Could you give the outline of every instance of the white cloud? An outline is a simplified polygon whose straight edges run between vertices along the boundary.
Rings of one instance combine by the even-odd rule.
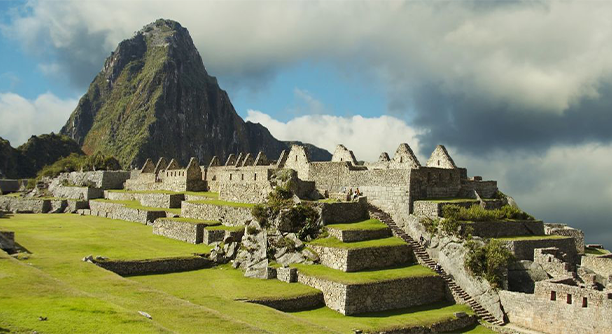
[[[404,95],[414,85],[426,82],[442,85],[447,92],[474,98],[493,100],[539,111],[560,113],[574,101],[585,96],[597,96],[599,80],[610,75],[612,68],[612,3],[580,1],[505,2],[501,3],[465,1],[443,2],[391,1],[328,2],[320,1],[263,2],[251,1],[202,2],[132,1],[117,2],[72,0],[63,2],[37,1],[27,2],[32,9],[16,19],[2,31],[22,42],[33,53],[56,52],[66,70],[83,71],[76,64],[100,69],[103,58],[121,41],[146,24],[160,17],[176,19],[189,29],[209,70],[217,75],[242,77],[273,72],[288,64],[315,59],[330,60],[353,72],[373,72],[383,79],[390,92],[397,91]]]
[[[377,160],[381,152],[386,151],[392,156],[400,143],[408,143],[416,152],[419,148],[415,130],[399,119],[389,116],[383,116],[372,118],[367,118],[360,116],[342,117],[327,115],[309,115],[297,117],[285,123],[274,119],[268,115],[259,111],[248,110],[247,121],[261,124],[268,128],[273,136],[281,140],[296,140],[310,143],[333,152],[337,144],[342,144],[354,152],[358,160],[373,161]]]
[[[294,96],[302,102],[306,106],[303,108],[299,108],[295,111],[299,113],[318,114],[322,114],[326,112],[325,105],[324,107],[323,103],[314,97],[312,95],[309,91],[303,89],[295,88],[294,91]]]
[[[36,135],[45,133],[56,132],[64,125],[70,114],[77,105],[78,100],[74,99],[69,99],[63,100],[50,93],[46,93],[39,96],[34,100],[29,100],[13,93],[0,93],[0,132],[0,136],[10,141],[11,145],[15,147],[27,141],[31,135]]]

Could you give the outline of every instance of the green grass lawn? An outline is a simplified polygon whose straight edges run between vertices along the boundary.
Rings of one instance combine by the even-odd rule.
[[[327,247],[352,249],[363,248],[378,247],[391,246],[406,245],[406,242],[399,238],[395,237],[391,237],[380,239],[362,241],[354,242],[343,242],[338,239],[334,237],[327,237],[329,238],[316,239],[308,243],[310,245],[323,246]]]
[[[544,235],[542,236],[515,236],[499,238],[495,238],[496,240],[505,241],[509,241],[528,240],[537,240],[558,239],[562,239],[571,238],[567,236],[551,235]]]
[[[220,200],[210,199],[212,200],[201,200],[189,201],[189,203],[200,204],[208,204],[222,206],[243,207],[247,208],[251,208],[255,206],[255,204],[249,203],[245,203],[231,202]]]
[[[183,256],[210,251],[210,246],[190,244],[152,234],[152,227],[134,223],[97,217],[66,214],[18,214],[0,218],[0,230],[16,231],[16,241],[32,254],[18,261],[0,252],[0,332],[39,333],[345,333],[351,333],[354,328],[387,328],[404,324],[425,324],[453,316],[454,311],[468,311],[463,305],[430,305],[421,309],[409,309],[350,317],[346,317],[326,308],[294,313],[284,313],[260,305],[243,302],[235,299],[267,299],[292,297],[317,292],[312,288],[296,283],[290,284],[274,280],[248,279],[228,265],[190,272],[124,278],[80,259],[87,255],[101,255],[114,259],[140,259]],[[333,273],[318,266],[303,266],[303,272],[311,271],[352,281],[369,281],[419,275],[436,275],[431,270],[417,266],[358,273]],[[138,310],[152,314],[153,319],[149,320],[138,314]],[[48,321],[38,321],[39,316],[46,316]]]
[[[350,333],[352,329],[358,329],[369,332],[375,332],[410,326],[426,326],[450,318],[455,318],[453,312],[465,312],[473,315],[473,311],[468,307],[464,305],[445,303],[438,303],[429,305],[402,309],[382,312],[367,313],[355,316],[344,316],[326,307],[313,310],[291,313],[296,316],[314,322],[320,323],[330,329],[340,332],[345,332]]]
[[[333,224],[325,225],[329,228],[332,228],[340,230],[376,230],[385,229],[389,227],[380,221],[376,219],[368,219],[368,220],[352,223],[337,224]]]
[[[94,199],[94,201],[105,202],[110,203],[121,204],[128,208],[149,211],[163,211],[170,212],[175,214],[180,215],[182,209],[178,208],[162,208],[150,207],[141,205],[139,201],[135,200],[118,200],[98,199]]]
[[[354,284],[369,283],[392,280],[401,278],[412,277],[437,276],[437,273],[426,267],[417,264],[387,269],[362,271],[358,272],[345,272],[327,267],[322,265],[311,265],[295,264],[291,266],[298,268],[299,273],[307,275],[321,278],[336,282],[347,284]]]
[[[203,220],[188,218],[159,218],[156,220],[165,220],[181,222],[196,224],[204,224],[208,226],[214,226],[221,225],[221,223],[217,221],[207,220]]]

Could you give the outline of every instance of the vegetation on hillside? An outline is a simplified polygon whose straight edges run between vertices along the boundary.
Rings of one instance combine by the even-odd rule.
[[[502,242],[493,239],[487,241],[484,245],[480,245],[476,242],[471,240],[466,242],[465,246],[468,251],[464,264],[467,269],[476,276],[485,278],[493,287],[498,288],[502,286],[504,276],[508,266],[514,259],[513,254],[506,248]]]
[[[11,147],[9,142],[0,138],[0,171],[8,178],[33,178],[44,166],[53,164],[58,160],[73,154],[79,156],[84,154],[81,150],[78,144],[67,136],[52,133],[38,136],[33,136],[24,144],[15,149]]]
[[[48,177],[52,178],[56,177],[61,173],[77,171],[116,170],[122,169],[118,162],[114,157],[106,156],[100,153],[89,156],[74,154],[74,153],[66,157],[62,158],[50,165],[43,167],[37,174],[35,179],[31,179],[28,183],[28,188],[33,188],[37,181],[41,180],[44,177]]]
[[[515,219],[530,220],[534,219],[532,216],[517,208],[507,205],[505,205],[499,209],[494,209],[488,210],[483,208],[479,205],[473,205],[468,208],[462,207],[455,205],[445,205],[442,209],[442,216],[447,219],[459,221],[472,221],[476,222],[485,221],[491,221],[509,219]]]

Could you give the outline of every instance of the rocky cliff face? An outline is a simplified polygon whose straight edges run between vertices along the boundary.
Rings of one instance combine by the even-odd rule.
[[[122,42],[106,61],[102,70],[96,77],[61,131],[79,143],[85,153],[90,154],[97,151],[117,157],[124,166],[140,165],[148,158],[173,157],[185,165],[193,155],[204,165],[215,155],[223,159],[232,153],[247,152],[255,154],[260,150],[274,160],[288,144],[277,140],[261,125],[243,121],[234,109],[226,92],[219,87],[216,79],[208,74],[187,30],[177,22],[161,19],[146,26],[133,37]],[[327,151],[313,150],[314,159],[325,159]]]

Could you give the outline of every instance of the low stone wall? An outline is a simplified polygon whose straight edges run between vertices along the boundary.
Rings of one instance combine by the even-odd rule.
[[[113,200],[126,201],[130,201],[135,200],[135,198],[134,193],[126,192],[108,191],[104,191],[104,198],[106,199]]]
[[[350,202],[326,203],[320,203],[321,207],[321,218],[324,224],[345,223],[354,222],[368,218],[367,207],[367,200],[364,196],[358,200],[360,201]]]
[[[478,322],[476,316],[471,315],[467,315],[460,318],[455,317],[426,326],[399,327],[387,330],[383,329],[376,332],[379,334],[425,334],[448,333],[457,333],[462,332],[461,330]]]
[[[113,272],[121,276],[130,276],[154,274],[161,274],[197,270],[211,267],[212,263],[208,258],[197,256],[192,256],[188,257],[179,257],[136,260],[103,260],[105,261],[94,260],[93,263],[100,267]]]
[[[15,244],[14,237],[15,233],[12,231],[0,231],[0,249],[9,252],[13,251],[15,248]]]
[[[294,312],[315,309],[320,307],[325,306],[324,296],[322,292],[318,293],[288,298],[280,299],[264,299],[248,300],[247,302],[263,305],[269,307],[285,312]]]
[[[549,298],[538,298],[536,295],[502,290],[499,293],[504,309],[510,322],[523,327],[545,333],[555,334],[560,333],[582,333],[587,334],[612,333],[612,317],[609,315],[612,310],[609,306],[595,307],[591,305],[584,307],[581,306],[581,301],[577,297],[573,303],[568,305],[567,301],[558,294],[557,300],[553,301]]]
[[[122,189],[125,181],[130,178],[130,171],[91,171],[87,172],[80,172],[62,173],[58,178],[59,182],[67,181],[70,184],[78,186],[83,186],[104,189]]]
[[[328,229],[329,235],[338,239],[343,242],[352,242],[370,240],[383,238],[390,237],[392,234],[391,230],[388,228],[373,230],[342,230],[329,227]]]
[[[570,263],[577,263],[578,259],[574,239],[570,237],[565,238],[530,240],[501,240],[514,255],[519,260],[525,260],[534,261],[534,249],[541,248],[556,247],[562,252],[566,254]]]
[[[382,311],[428,304],[444,300],[446,296],[444,281],[440,276],[411,277],[365,284],[353,284],[349,285],[330,281],[312,276],[307,276],[300,272],[298,276],[298,282],[313,287],[322,291],[324,295],[326,305],[344,315],[352,315],[361,313]]]
[[[462,223],[463,226],[473,228],[472,235],[475,236],[479,236],[485,238],[496,238],[516,236],[544,235],[544,225],[542,221],[536,220],[519,220],[515,221],[504,221],[482,222],[476,222]]]
[[[250,207],[239,207],[210,204],[200,203],[196,203],[185,201],[182,204],[182,217],[203,220],[212,220],[219,221],[225,225],[232,226],[247,225],[253,218]]]
[[[6,194],[18,191],[20,187],[20,183],[19,180],[4,179],[0,179],[0,195],[2,194]]]
[[[6,196],[0,196],[0,209],[3,210],[15,213],[46,213],[52,211],[51,201],[47,199],[25,198],[18,198]]]
[[[75,213],[79,210],[84,209],[88,209],[89,207],[89,201],[85,200],[68,199],[67,201],[66,199],[67,205],[65,212],[70,213]]]
[[[102,198],[104,195],[104,191],[100,189],[88,187],[68,186],[57,185],[49,189],[54,197],[81,200],[89,200],[98,198]]]
[[[579,254],[584,254],[585,250],[584,235],[584,231],[573,228],[565,224],[558,224],[548,223],[544,225],[545,234],[550,235],[556,235],[573,237],[575,241],[576,249]]]
[[[607,254],[600,256],[583,256],[581,259],[581,266],[594,271],[598,275],[603,276],[601,277],[607,278],[612,275],[612,254]]]
[[[170,218],[165,219],[156,219],[153,225],[153,234],[159,235],[174,239],[183,241],[194,244],[198,244],[203,242],[204,229],[207,225],[203,223],[193,223],[174,220]]]
[[[203,241],[204,243],[209,245],[215,242],[222,242],[225,236],[225,231],[223,230],[212,230],[204,229],[203,234]]]
[[[414,201],[413,206],[413,214],[417,216],[428,217],[434,219],[442,216],[442,210],[444,206],[449,205],[454,205],[467,208],[471,207],[473,205],[479,205],[478,201],[473,201],[467,200],[463,202],[441,202],[422,200]]]
[[[131,208],[128,208],[119,203],[112,203],[99,201],[90,201],[90,211],[91,215],[99,216],[114,219],[136,222],[144,224],[151,224],[158,218],[162,218],[167,216],[166,211],[150,211]]]
[[[183,194],[173,194],[153,193],[145,194],[135,193],[134,198],[140,202],[142,206],[165,208],[181,208],[181,203],[185,197]]]
[[[410,247],[406,244],[402,245],[351,249],[345,248],[336,248],[313,245],[309,245],[319,256],[322,264],[331,268],[348,272],[353,272],[362,270],[386,268],[407,263],[416,262]]]

